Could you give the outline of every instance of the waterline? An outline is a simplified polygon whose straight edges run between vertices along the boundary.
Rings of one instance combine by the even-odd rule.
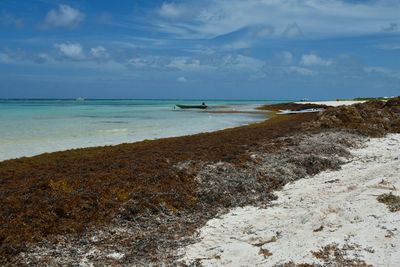
[[[173,108],[176,103],[193,104],[198,104],[198,101],[144,100],[94,100],[84,101],[62,100],[0,100],[0,160],[36,155],[47,152],[51,152],[75,148],[112,145],[149,139],[178,136],[218,130],[248,124],[262,120],[266,117],[259,114],[243,113],[212,113],[195,110],[181,110]],[[212,110],[251,110],[266,101],[206,101]]]

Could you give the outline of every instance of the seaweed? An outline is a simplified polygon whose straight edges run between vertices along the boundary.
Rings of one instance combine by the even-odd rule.
[[[274,196],[272,192],[290,181],[327,169],[338,169],[342,163],[338,158],[349,156],[344,148],[352,145],[354,138],[341,138],[344,132],[329,132],[325,129],[369,129],[360,133],[375,135],[397,130],[400,126],[398,104],[394,100],[384,103],[370,102],[350,109],[357,117],[351,116],[346,108],[328,109],[319,115],[310,113],[287,116],[275,116],[263,122],[216,132],[112,146],[71,150],[0,162],[0,259],[0,264],[57,265],[70,265],[77,260],[78,255],[85,257],[90,254],[94,262],[114,264],[115,259],[108,259],[91,251],[93,245],[107,252],[112,242],[120,249],[129,248],[123,259],[125,263],[133,265],[174,262],[175,258],[168,252],[183,242],[189,242],[187,238],[209,219],[231,207],[257,203],[267,204]],[[269,110],[291,108],[292,104],[264,107]],[[322,133],[302,139],[295,136],[310,133]],[[340,122],[326,125],[326,121],[331,121],[333,113]],[[61,259],[59,254],[70,255]],[[318,141],[318,146],[309,145]],[[364,114],[367,109],[372,115]],[[34,255],[46,255],[41,258]]]
[[[60,236],[73,235],[80,235],[93,229],[107,226],[116,218],[123,218],[127,221],[135,220],[148,214],[163,214],[165,210],[177,214],[191,212],[195,209],[202,209],[204,205],[199,198],[195,174],[175,168],[178,163],[189,161],[214,163],[221,161],[244,167],[249,160],[248,150],[255,150],[263,142],[298,131],[302,122],[313,119],[316,115],[310,114],[290,117],[276,117],[261,123],[215,132],[175,138],[170,138],[113,146],[79,149],[45,154],[29,158],[23,158],[0,162],[0,207],[0,252],[1,264],[13,262],[20,253],[26,251],[33,244],[52,240],[56,243]],[[278,149],[279,145],[275,148],[271,146],[269,150]]]
[[[400,96],[386,101],[372,100],[370,101],[349,106],[341,106],[334,108],[329,108],[324,112],[320,113],[317,119],[305,124],[304,127],[309,130],[334,129],[346,129],[351,130],[363,135],[373,137],[380,137],[390,132],[395,133],[400,133]]]
[[[396,212],[400,211],[400,196],[396,196],[392,194],[392,192],[388,193],[385,193],[378,196],[377,199],[378,201],[387,205],[388,209],[392,212]]]
[[[356,249],[356,246],[346,244],[340,247],[336,244],[331,244],[322,248],[318,251],[312,251],[313,256],[323,262],[323,264],[315,266],[338,266],[361,267],[372,267],[372,265],[367,263],[363,260],[356,257],[352,257],[347,253]]]

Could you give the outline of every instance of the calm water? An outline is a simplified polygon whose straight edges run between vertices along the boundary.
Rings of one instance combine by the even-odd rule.
[[[210,113],[198,110],[173,110],[174,104],[178,103],[191,104],[189,103],[199,104],[201,101],[121,100],[87,100],[83,101],[67,100],[0,100],[0,160],[35,155],[42,153],[81,147],[99,146],[131,142],[147,139],[152,139],[190,134],[227,128],[262,120],[262,116],[255,114],[220,114]],[[205,101],[214,110],[250,110],[267,101]]]

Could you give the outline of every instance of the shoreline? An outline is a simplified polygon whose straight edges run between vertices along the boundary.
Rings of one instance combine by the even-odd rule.
[[[79,145],[80,141],[78,140],[72,142],[70,139],[69,144],[66,140],[61,140],[67,144],[60,146],[64,148],[56,148],[56,149],[49,147],[48,149],[37,152],[26,154],[27,153],[14,157],[0,157],[0,162],[38,156],[43,154],[47,154],[61,152],[65,152],[71,150],[83,149],[90,148],[96,148],[114,146],[125,144],[129,144],[152,140],[157,140],[169,138],[173,138],[185,136],[189,136],[204,133],[210,133],[223,130],[249,125],[262,122],[266,120],[270,114],[265,111],[260,111],[257,109],[263,105],[258,105],[254,107],[254,111],[243,110],[210,110],[205,112],[212,114],[214,113],[219,114],[238,114],[249,115],[248,121],[244,122],[238,122],[233,126],[230,125],[223,128],[219,127],[211,128],[208,130],[197,130],[193,132],[187,131],[186,132],[181,130],[176,133],[161,134],[160,136],[152,138],[151,136],[144,137],[132,138],[130,141],[122,139],[119,141],[106,142],[106,144],[103,144],[103,140],[97,143],[85,145]],[[249,117],[252,116],[252,119]],[[87,143],[88,141],[84,141]]]
[[[396,130],[397,122],[393,119],[385,123],[387,116],[395,116],[397,104],[392,101],[393,107],[388,104],[374,102],[354,107],[329,109],[321,114],[297,114],[274,117],[262,122],[215,132],[107,147],[91,148],[46,154],[34,157],[0,162],[0,174],[2,185],[2,228],[0,233],[4,263],[23,263],[29,265],[42,264],[45,260],[51,264],[139,264],[173,264],[178,260],[177,249],[187,244],[193,243],[192,234],[210,219],[235,207],[250,205],[266,206],[277,197],[272,193],[289,182],[329,169],[337,169],[344,163],[335,154],[348,155],[346,148],[359,136],[350,132],[359,131],[379,135]],[[376,116],[374,124],[351,123],[343,121],[353,109],[365,109],[371,111],[362,113],[368,116]],[[269,110],[282,109],[282,105],[268,106]],[[331,121],[332,115],[340,120]],[[66,256],[60,259],[59,252]]]
[[[124,144],[128,144],[151,140],[155,140],[194,135],[204,133],[210,133],[227,129],[240,127],[257,123],[262,123],[269,116],[273,116],[280,109],[270,110],[265,110],[264,106],[278,106],[281,104],[258,104],[251,110],[212,110],[214,109],[204,111],[205,113],[216,114],[243,114],[264,117],[255,121],[251,121],[233,126],[229,126],[225,128],[220,128],[190,133],[181,133],[151,138],[144,137],[137,139],[133,139],[130,141],[120,141],[104,144],[96,144],[83,146],[77,145],[66,145],[65,148],[53,150],[53,149],[44,150],[40,152],[36,152],[32,154],[26,154],[15,157],[0,157],[0,162],[17,159],[33,157],[45,154],[61,152],[72,150],[89,148],[93,148],[113,146]],[[343,105],[351,105],[355,103],[362,103],[366,101],[352,101],[342,100],[340,101],[325,101],[303,102],[295,102],[281,103],[287,108],[296,109],[295,104],[304,109],[318,107],[325,107]],[[228,106],[215,106],[218,107],[230,107]],[[294,103],[295,105],[289,105],[289,103]]]

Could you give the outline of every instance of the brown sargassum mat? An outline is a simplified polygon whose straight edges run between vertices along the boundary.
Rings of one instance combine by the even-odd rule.
[[[0,162],[0,256],[2,265],[73,265],[78,264],[121,265],[174,264],[177,248],[192,241],[190,236],[209,219],[232,207],[252,204],[265,206],[274,197],[273,192],[288,182],[327,169],[338,169],[347,156],[346,147],[359,144],[364,136],[381,136],[388,132],[400,132],[400,101],[399,97],[387,102],[373,101],[348,107],[329,108],[321,114],[298,114],[287,116],[274,116],[264,122],[216,132],[112,146],[72,150]],[[270,110],[310,108],[292,104],[264,107]]]

